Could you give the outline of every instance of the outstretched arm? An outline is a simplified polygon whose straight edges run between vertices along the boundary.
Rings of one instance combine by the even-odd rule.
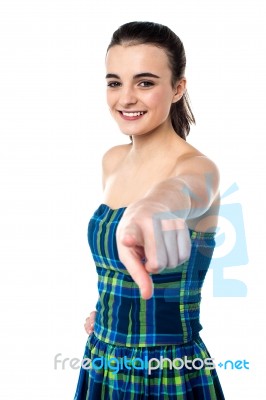
[[[159,273],[165,268],[174,268],[188,259],[190,255],[191,245],[189,233],[186,221],[193,218],[198,218],[208,211],[219,191],[219,172],[215,164],[205,156],[191,156],[179,163],[175,176],[159,183],[147,192],[144,198],[132,204],[126,210],[117,228],[117,244],[119,257],[138,286],[144,299],[149,299],[153,293],[153,284],[149,273]],[[146,259],[145,264],[140,260]]]

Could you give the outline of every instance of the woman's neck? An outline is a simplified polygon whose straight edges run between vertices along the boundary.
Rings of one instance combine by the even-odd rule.
[[[132,139],[132,143],[130,152],[131,156],[137,159],[146,159],[150,157],[159,156],[166,153],[171,150],[173,150],[173,146],[176,147],[178,139],[182,140],[177,134],[171,126],[169,126],[168,129],[157,130],[146,134],[133,136]]]

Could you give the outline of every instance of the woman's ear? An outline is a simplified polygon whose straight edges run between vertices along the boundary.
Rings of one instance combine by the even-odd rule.
[[[184,77],[180,79],[182,80],[177,81],[177,82],[174,89],[174,94],[172,103],[175,103],[181,99],[186,90],[186,84],[187,82],[185,77]]]

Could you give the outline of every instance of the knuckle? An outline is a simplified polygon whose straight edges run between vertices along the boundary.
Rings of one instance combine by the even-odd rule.
[[[165,267],[164,265],[160,265],[159,263],[155,261],[152,261],[147,264],[146,263],[146,268],[148,272],[154,273],[158,273],[162,271]]]
[[[186,262],[187,260],[188,262],[189,257],[180,257],[178,263],[178,265],[180,265]]]
[[[178,260],[175,261],[177,262],[172,262],[168,263],[167,268],[169,269],[173,269],[177,267],[178,265]]]

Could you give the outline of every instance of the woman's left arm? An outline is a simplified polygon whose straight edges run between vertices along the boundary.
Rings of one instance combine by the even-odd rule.
[[[149,190],[142,199],[132,204],[126,210],[117,228],[117,243],[119,258],[139,287],[143,298],[147,299],[151,297],[153,292],[153,284],[149,273],[159,273],[165,268],[174,268],[187,260],[190,256],[191,244],[189,232],[186,221],[194,218],[198,218],[206,213],[219,193],[219,171],[214,162],[204,156],[191,156],[179,162],[175,176],[162,181]],[[140,260],[145,259],[145,263]]]
[[[177,167],[175,176],[161,182],[152,188],[145,196],[146,200],[159,202],[166,206],[169,211],[176,214],[180,218],[186,220],[199,217],[205,213],[211,206],[219,191],[219,184],[220,178],[219,171],[215,163],[205,156],[193,156],[181,162]]]

